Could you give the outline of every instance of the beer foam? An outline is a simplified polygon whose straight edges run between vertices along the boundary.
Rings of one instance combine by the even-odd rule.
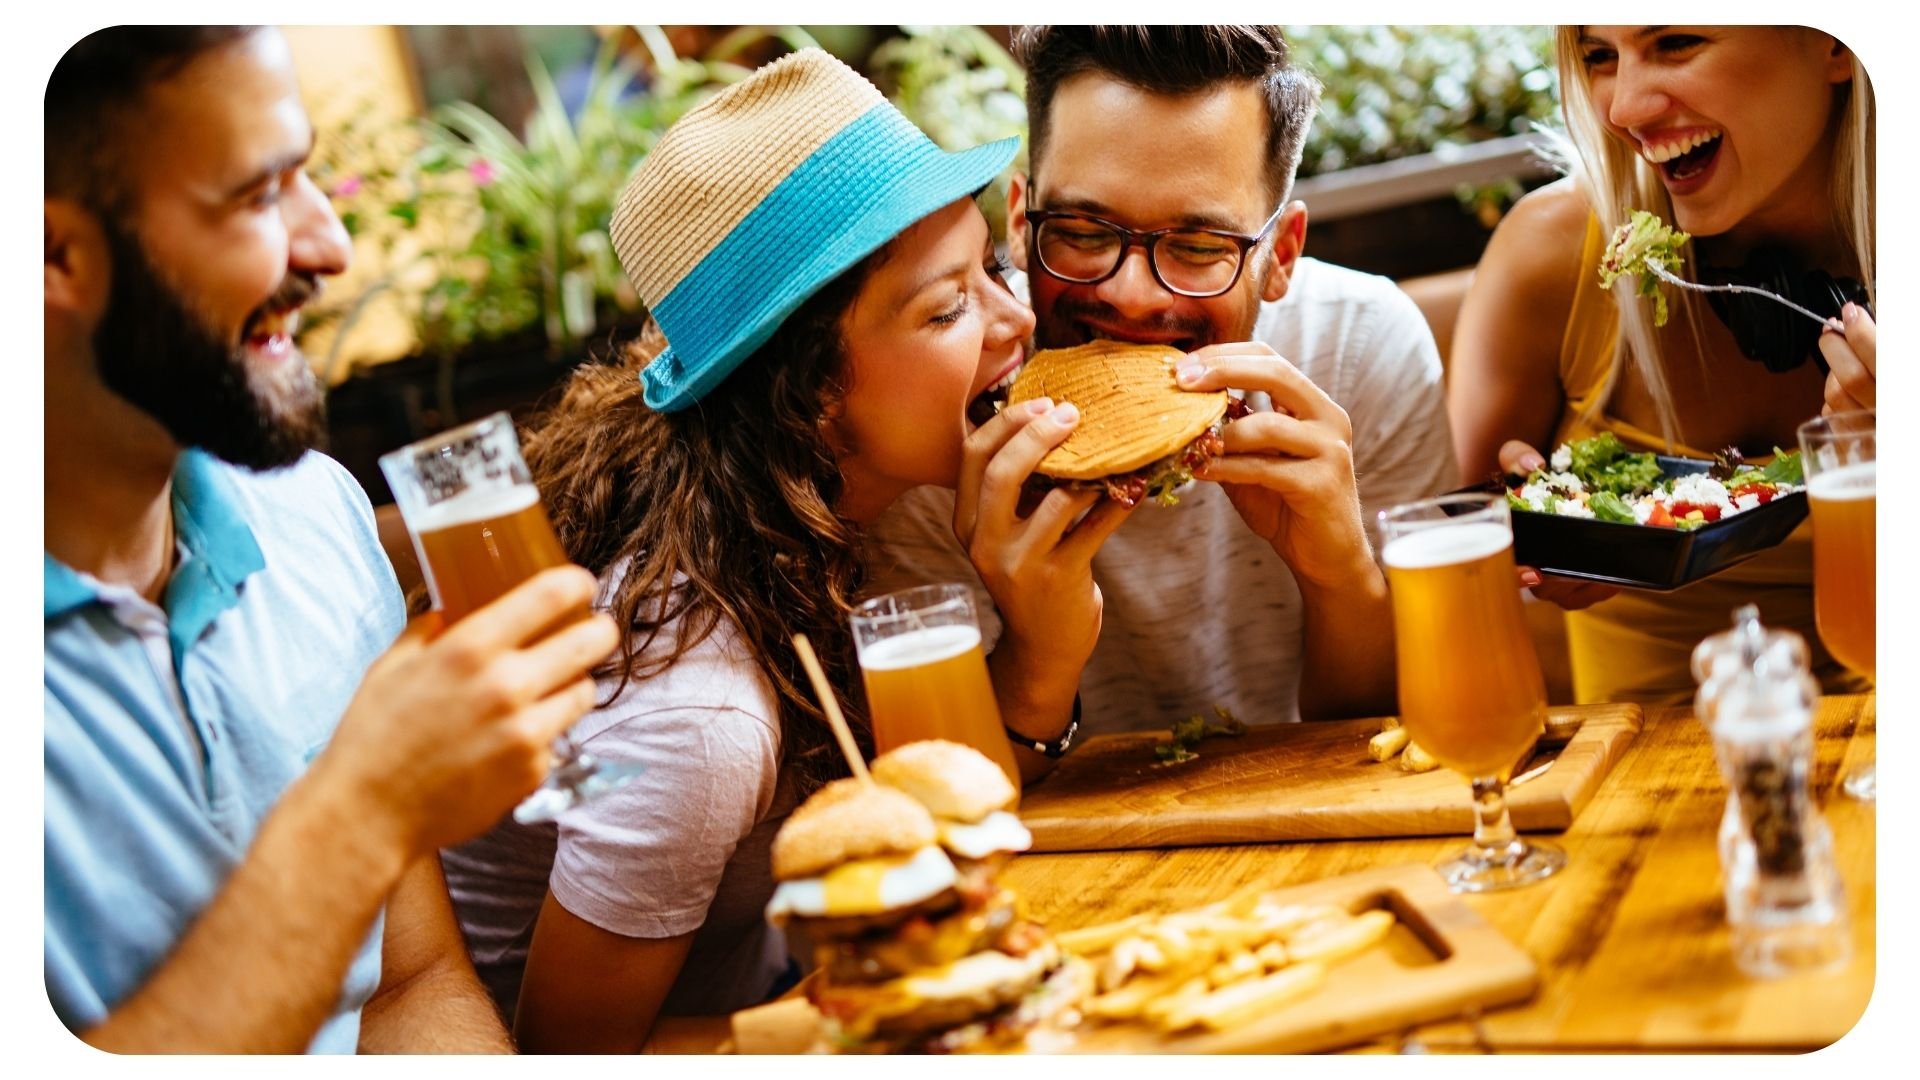
[[[1847,501],[1874,498],[1876,493],[1876,461],[1868,461],[1819,472],[1810,477],[1807,486],[1808,497],[1831,501]]]
[[[1423,569],[1464,563],[1490,556],[1511,546],[1511,537],[1508,528],[1492,522],[1476,522],[1462,525],[1439,525],[1425,528],[1393,538],[1385,546],[1382,557],[1387,566],[1399,569]]]
[[[464,493],[416,512],[411,524],[416,532],[429,532],[475,522],[501,518],[526,509],[538,501],[538,490],[530,485],[520,484],[509,488]]]
[[[894,670],[934,663],[952,658],[980,645],[982,636],[976,627],[964,625],[944,625],[911,631],[867,644],[860,652],[860,662],[863,668],[873,670]]]

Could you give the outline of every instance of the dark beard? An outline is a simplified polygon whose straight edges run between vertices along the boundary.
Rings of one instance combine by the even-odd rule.
[[[325,396],[305,361],[299,363],[291,386],[256,385],[245,362],[244,341],[262,315],[312,297],[319,289],[315,278],[290,273],[275,294],[248,317],[238,342],[228,342],[191,313],[176,292],[164,283],[134,237],[110,221],[105,226],[112,263],[112,289],[108,307],[92,338],[99,374],[107,388],[156,419],[180,446],[201,449],[231,464],[255,470],[269,470],[293,464],[310,449],[325,444]]]

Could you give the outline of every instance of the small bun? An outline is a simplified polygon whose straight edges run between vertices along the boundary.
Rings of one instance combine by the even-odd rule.
[[[1004,772],[985,755],[968,746],[945,740],[928,740],[909,743],[879,756],[869,765],[875,780],[908,793],[936,817],[971,823],[1012,804],[1018,794]]]
[[[790,816],[776,835],[771,848],[772,870],[777,882],[816,876],[841,864],[862,859],[911,854],[935,842],[937,829],[926,808],[896,789],[849,778],[835,781],[821,788]]]

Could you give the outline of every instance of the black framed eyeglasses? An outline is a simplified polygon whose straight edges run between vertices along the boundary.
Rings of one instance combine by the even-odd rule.
[[[1248,252],[1273,230],[1285,207],[1276,210],[1256,234],[1248,235],[1222,230],[1186,226],[1138,232],[1104,219],[1082,213],[1031,209],[1026,212],[1032,246],[1041,269],[1057,279],[1078,284],[1099,284],[1116,274],[1130,248],[1138,244],[1146,250],[1153,277],[1167,291],[1193,298],[1215,297],[1231,290],[1240,278]]]

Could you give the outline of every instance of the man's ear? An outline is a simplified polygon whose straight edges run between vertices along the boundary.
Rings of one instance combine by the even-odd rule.
[[[1308,222],[1308,210],[1303,202],[1295,200],[1286,207],[1275,227],[1271,260],[1260,288],[1262,301],[1276,301],[1285,296],[1289,288],[1291,275],[1303,252]]]
[[[1028,272],[1027,245],[1029,232],[1026,214],[1027,193],[1030,181],[1028,175],[1017,171],[1011,174],[1008,193],[1007,232],[1007,245],[1010,260],[1015,267],[1023,272]]]
[[[104,231],[95,214],[69,199],[45,198],[44,203],[44,254],[45,304],[50,311],[67,312],[89,326],[105,311],[111,282],[111,261]]]

